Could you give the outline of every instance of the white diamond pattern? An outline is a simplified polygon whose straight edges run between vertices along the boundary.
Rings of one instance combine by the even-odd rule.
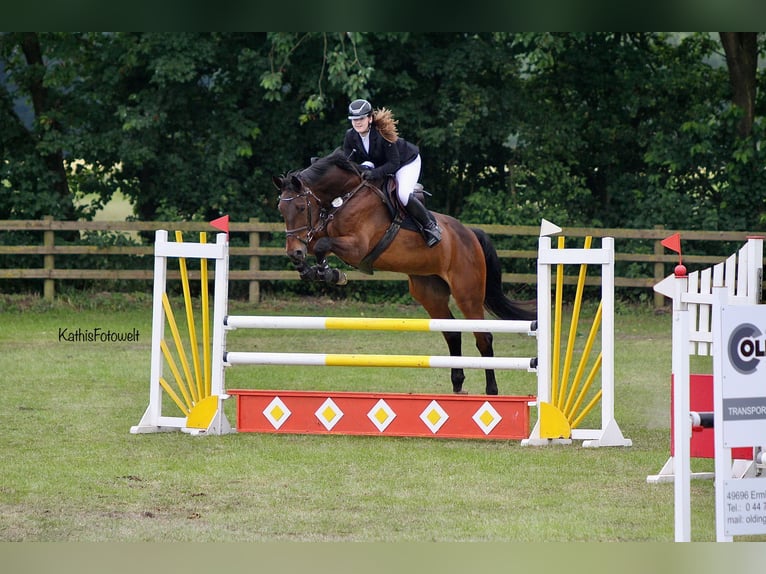
[[[379,431],[382,432],[389,426],[396,416],[396,414],[386,402],[385,400],[380,399],[367,414],[368,418]]]
[[[331,398],[327,398],[315,412],[315,415],[322,425],[329,431],[333,428],[344,415],[342,411],[338,406]]]
[[[436,434],[449,417],[442,407],[439,404],[436,400],[432,400],[426,408],[420,413],[420,418],[433,434]]]
[[[485,401],[472,417],[477,426],[487,435],[497,426],[502,419],[502,417],[489,402]]]
[[[291,415],[291,411],[279,397],[275,397],[267,406],[262,413],[277,431]]]

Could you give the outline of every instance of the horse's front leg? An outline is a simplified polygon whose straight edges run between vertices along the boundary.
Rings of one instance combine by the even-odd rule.
[[[329,284],[334,285],[342,286],[348,283],[347,275],[341,270],[330,267],[326,257],[333,251],[333,242],[331,238],[325,237],[319,240],[314,247],[314,253],[317,261],[316,270],[317,280],[323,281]]]

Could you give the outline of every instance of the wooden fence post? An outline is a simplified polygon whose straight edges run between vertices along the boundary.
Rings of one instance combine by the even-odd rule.
[[[258,304],[260,300],[260,285],[258,280],[251,280],[249,283],[249,303],[254,304]],[[260,270],[260,256],[256,255],[251,255],[249,259],[249,270],[254,274]],[[251,248],[256,248],[260,247],[260,231],[254,231],[249,233],[249,244]],[[254,223],[259,220],[256,218],[250,218],[248,222]]]
[[[665,277],[665,264],[660,260],[664,254],[664,248],[661,243],[661,239],[654,240],[654,254],[657,258],[657,262],[654,263],[654,278],[655,284],[661,282]],[[665,296],[660,293],[654,291],[654,309],[662,309],[665,305]],[[664,229],[664,225],[655,225],[653,229]]]
[[[46,278],[44,281],[43,295],[45,301],[53,301],[55,294],[55,281],[51,278]],[[55,245],[55,234],[53,230],[49,228],[43,232],[43,244],[47,251],[52,250]],[[55,266],[54,256],[51,252],[44,255],[44,262],[43,266],[46,271],[52,271]],[[52,216],[45,216],[44,221],[50,222],[54,221]]]

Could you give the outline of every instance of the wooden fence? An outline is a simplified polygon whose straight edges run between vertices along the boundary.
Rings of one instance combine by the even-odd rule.
[[[0,280],[41,280],[43,296],[47,299],[54,299],[57,282],[72,280],[152,280],[152,264],[142,269],[91,269],[56,267],[62,258],[80,255],[136,255],[149,258],[153,256],[153,247],[149,245],[101,246],[97,245],[61,244],[56,235],[90,232],[103,232],[135,234],[163,229],[190,232],[206,231],[212,234],[216,231],[205,222],[56,221],[49,218],[42,220],[0,220],[0,254],[6,262],[13,255],[42,255],[42,267],[35,268],[7,266],[0,268]],[[707,266],[721,261],[724,256],[696,255],[685,248],[691,240],[697,243],[719,242],[744,243],[747,237],[760,233],[718,231],[669,230],[660,226],[650,229],[564,228],[566,238],[599,237],[615,237],[618,274],[621,262],[641,263],[640,268],[648,270],[644,276],[615,276],[615,288],[645,288],[650,294],[653,286],[671,272],[678,259],[677,255],[669,252],[659,242],[676,231],[681,233],[684,250],[684,262],[691,271],[697,266]],[[248,222],[232,222],[229,229],[233,240],[236,236],[244,246],[231,246],[230,255],[248,257],[249,264],[246,269],[231,269],[230,280],[249,282],[249,301],[256,304],[260,299],[260,281],[298,281],[297,272],[290,270],[270,270],[261,268],[261,257],[285,257],[283,244],[284,228],[283,223],[269,223],[252,220]],[[518,237],[537,238],[540,226],[473,225],[481,228],[494,237]],[[40,242],[30,245],[15,245],[3,238],[4,233],[22,232],[40,232]],[[404,275],[387,272],[377,272],[372,276],[353,271],[348,274],[351,281],[407,280]],[[512,258],[534,262],[538,256],[536,250],[497,249],[501,259]],[[535,285],[535,273],[503,273],[503,283]],[[664,297],[653,294],[655,306],[664,306]],[[597,273],[588,279],[588,284],[599,285],[600,279]],[[575,274],[564,279],[567,284],[574,284],[577,278]],[[281,238],[276,246],[265,246],[269,242],[275,244],[274,237]]]

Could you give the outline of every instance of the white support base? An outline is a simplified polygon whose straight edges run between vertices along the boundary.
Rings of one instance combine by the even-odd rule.
[[[632,440],[624,437],[614,418],[606,424],[604,429],[572,429],[571,438],[561,438],[555,439],[541,438],[539,428],[540,422],[538,420],[530,435],[530,437],[521,441],[522,446],[570,445],[575,440],[582,440],[582,447],[587,448],[610,447],[619,446],[628,447],[632,446]]]
[[[130,434],[145,434],[180,431],[193,436],[216,435],[221,435],[236,432],[232,427],[223,411],[223,402],[229,395],[220,398],[218,409],[207,428],[193,428],[187,427],[187,417],[181,417],[153,416],[151,406],[147,408],[139,424],[131,427]]]
[[[572,429],[572,438],[576,440],[583,440],[582,446],[585,448],[611,447],[628,447],[632,446],[632,440],[624,438],[624,437],[616,421],[612,419],[607,422],[603,429],[578,431],[578,429]]]
[[[756,477],[758,473],[758,469],[756,464],[753,460],[737,459],[732,460],[731,478],[735,479]],[[648,484],[670,483],[674,482],[675,478],[674,467],[674,457],[669,457],[658,474],[647,476],[646,480]],[[714,472],[691,472],[689,477],[693,480],[712,480],[716,477]]]
[[[146,410],[138,425],[130,427],[130,434],[147,434],[152,433],[177,431],[186,425],[186,417],[176,417],[158,416],[154,413],[151,404]]]

